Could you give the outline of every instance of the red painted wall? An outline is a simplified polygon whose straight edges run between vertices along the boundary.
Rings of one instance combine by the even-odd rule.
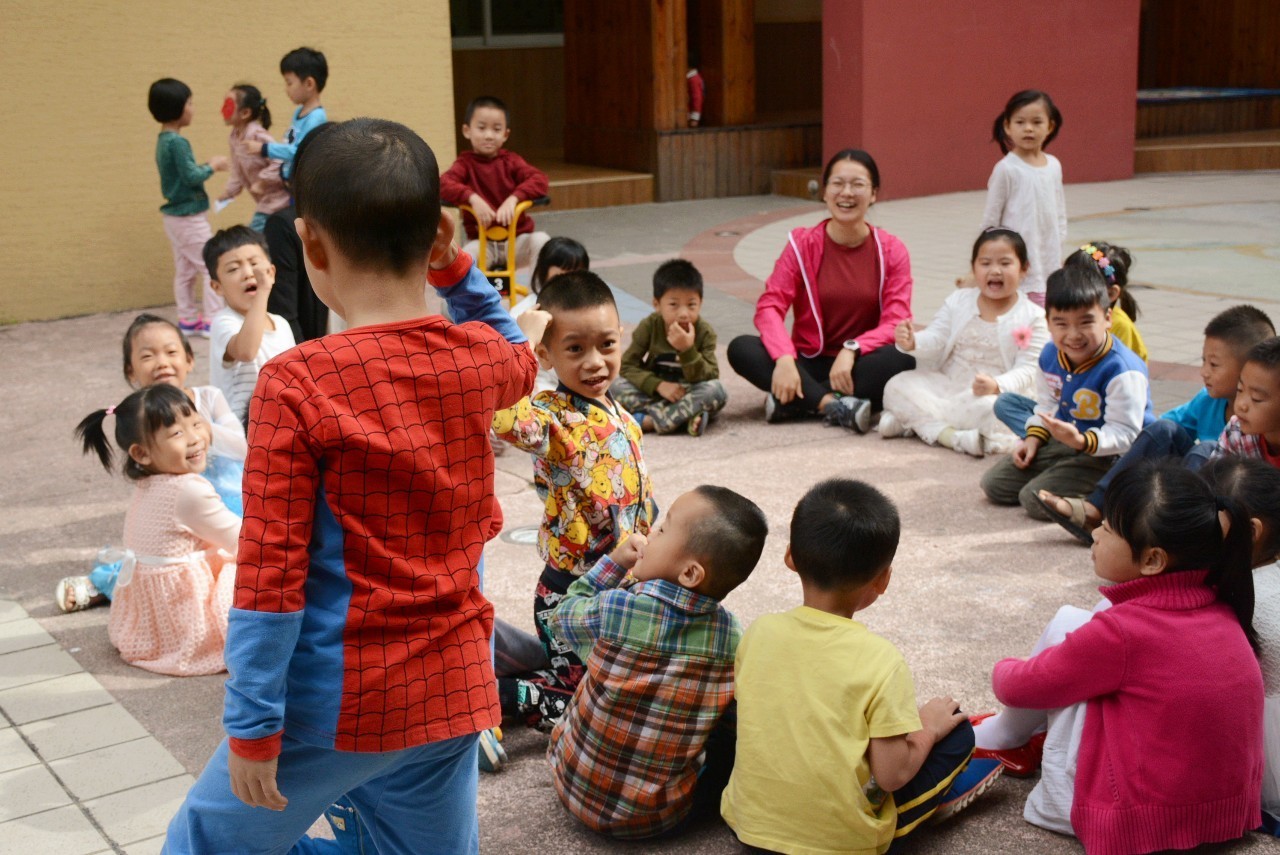
[[[1066,183],[1121,179],[1133,175],[1140,0],[1075,0],[1068,4],[998,0],[968,0],[958,3],[929,0],[823,0],[823,136],[825,157],[849,145],[866,149],[876,158],[882,177],[881,200],[983,188],[1001,151],[990,139],[993,121],[1011,95],[1024,88],[1044,89],[1052,96],[1064,118],[1062,129],[1047,151],[1061,159]]]

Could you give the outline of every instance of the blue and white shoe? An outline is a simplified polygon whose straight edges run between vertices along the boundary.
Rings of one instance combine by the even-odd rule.
[[[966,808],[989,788],[1003,773],[1004,768],[998,759],[975,758],[970,760],[963,770],[957,775],[941,803],[930,819],[931,823],[943,822],[959,813]]]
[[[478,755],[479,769],[484,772],[493,773],[500,771],[508,760],[507,754],[501,744],[501,728],[494,728],[480,733],[478,741]]]

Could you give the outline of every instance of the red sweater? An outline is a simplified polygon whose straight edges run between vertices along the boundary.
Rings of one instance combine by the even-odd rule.
[[[448,170],[440,176],[441,198],[445,204],[456,206],[466,204],[473,193],[480,195],[495,211],[508,196],[514,195],[520,202],[537,199],[547,195],[549,187],[547,176],[515,153],[501,148],[493,158],[484,158],[471,151],[463,151]],[[475,239],[478,235],[475,218],[464,212],[463,222],[469,239]],[[517,229],[518,234],[530,233],[534,230],[533,217],[525,215],[520,218]]]
[[[1088,853],[1127,855],[1236,839],[1259,825],[1263,766],[1263,686],[1259,665],[1233,612],[1204,583],[1205,571],[1184,571],[1148,577],[1100,589],[1115,606],[1098,614],[1059,644],[1030,659],[1006,659],[994,666],[993,685],[996,696],[1006,705],[1039,709],[1060,708],[1083,701],[1089,702],[1078,758],[1071,818],[1073,829]]]

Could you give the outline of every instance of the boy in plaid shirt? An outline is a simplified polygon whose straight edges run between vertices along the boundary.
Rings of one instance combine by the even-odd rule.
[[[635,533],[573,584],[551,617],[556,630],[586,664],[587,672],[552,734],[548,754],[557,791],[567,809],[591,829],[618,838],[643,838],[670,831],[695,814],[718,813],[719,798],[733,765],[734,735],[725,715],[734,695],[733,662],[741,630],[736,619],[719,602],[749,576],[759,559],[767,533],[766,517],[754,503],[726,488],[703,485],[677,499],[650,537]]]

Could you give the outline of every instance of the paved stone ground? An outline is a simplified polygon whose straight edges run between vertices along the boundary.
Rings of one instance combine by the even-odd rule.
[[[6,378],[6,406],[0,413],[0,508],[0,738],[0,850],[68,853],[157,851],[167,817],[220,738],[221,677],[170,679],[124,666],[105,638],[106,609],[59,615],[50,598],[60,576],[85,571],[99,546],[119,541],[129,486],[76,454],[70,430],[84,413],[123,397],[118,344],[132,312],[0,328],[0,368]],[[904,518],[904,535],[888,596],[861,617],[904,650],[922,696],[951,693],[972,711],[991,707],[990,666],[1001,656],[1025,653],[1059,604],[1091,605],[1097,598],[1087,553],[1054,527],[1032,522],[1018,510],[992,507],[982,499],[976,482],[988,463],[908,440],[859,437],[813,424],[766,426],[759,417],[763,395],[730,375],[730,404],[707,436],[647,439],[645,454],[663,505],[699,483],[721,483],[754,498],[767,512],[773,531],[756,574],[726,602],[745,621],[799,603],[799,585],[781,563],[790,511],[808,485],[840,474],[871,480],[896,500]],[[1248,299],[1280,319],[1280,173],[1177,175],[1067,188],[1071,241],[1106,237],[1135,251],[1141,327],[1150,349],[1157,407],[1166,408],[1195,392],[1201,328],[1222,307]],[[622,312],[632,324],[644,312],[653,268],[677,253],[696,261],[707,277],[706,313],[725,341],[751,329],[752,305],[790,227],[819,220],[820,207],[781,197],[746,198],[540,215],[540,227],[584,241],[602,275],[626,295]],[[542,757],[546,738],[514,726],[508,730],[509,767],[480,781],[481,851],[734,853],[742,850],[724,826],[707,826],[673,843],[621,846],[578,828],[557,803]],[[916,278],[915,316],[926,322],[965,268],[983,194],[967,193],[879,204],[871,219],[902,237],[911,251]],[[910,852],[1074,852],[1077,842],[1026,825],[1020,811],[1030,783],[1006,780],[955,823],[920,834]],[[488,550],[488,592],[505,618],[531,629],[530,597],[539,566],[532,547],[500,538]],[[539,521],[527,458],[510,451],[499,459],[498,491],[510,531]],[[1229,851],[1271,851],[1275,843],[1254,835]],[[198,341],[197,379],[206,369],[207,345]]]

